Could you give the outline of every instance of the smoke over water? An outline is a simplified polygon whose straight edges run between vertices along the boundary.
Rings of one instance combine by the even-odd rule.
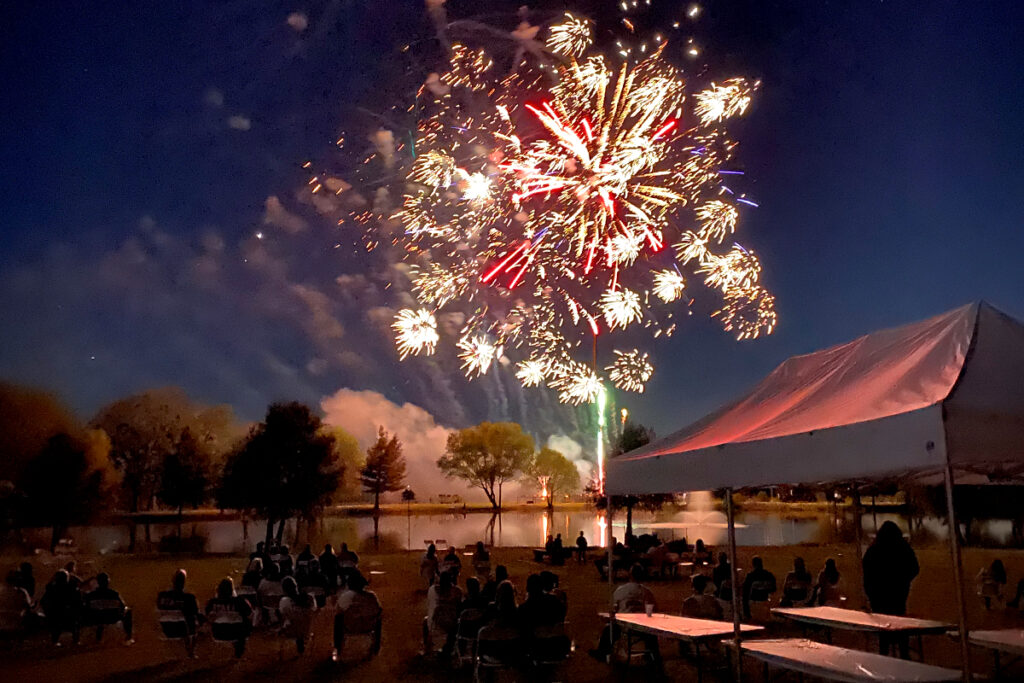
[[[449,480],[442,475],[436,464],[444,452],[448,436],[453,430],[438,423],[428,411],[411,403],[396,404],[377,391],[341,389],[320,401],[325,424],[342,428],[354,436],[364,451],[376,440],[378,427],[382,426],[388,433],[397,435],[402,444],[406,462],[406,482],[416,494],[417,500],[426,501],[441,494],[454,494],[473,502],[485,502],[486,498],[480,490],[470,487],[460,480]],[[537,439],[537,448],[543,445],[557,450],[574,462],[581,474],[581,483],[588,480],[592,467],[583,448],[578,442],[563,434],[549,436],[545,441]],[[520,487],[516,482],[505,486],[505,501],[514,501],[517,496],[531,496],[535,493],[530,486]],[[399,493],[386,495],[386,501],[398,500]]]

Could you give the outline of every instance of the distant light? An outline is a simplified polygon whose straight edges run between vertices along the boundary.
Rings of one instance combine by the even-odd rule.
[[[262,240],[264,236],[265,235],[261,232],[256,232],[255,235],[257,239]]]
[[[687,12],[687,16],[691,19],[695,19],[701,12],[701,8],[699,4],[693,3],[688,7]]]
[[[688,48],[687,53],[691,58],[695,58],[695,57],[699,56],[700,52],[699,48],[694,45]]]

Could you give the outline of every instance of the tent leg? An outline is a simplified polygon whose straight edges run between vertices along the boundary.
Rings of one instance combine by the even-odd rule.
[[[962,664],[963,680],[967,683],[972,681],[969,638],[961,551],[957,536],[957,525],[954,507],[953,487],[954,483],[954,477],[951,464],[947,461],[944,475],[949,531],[949,540],[955,579],[956,594],[958,606],[959,630]]]
[[[605,484],[606,497],[607,543],[607,549],[608,567],[607,567],[609,591],[609,637],[613,636],[615,632],[615,610],[616,606],[614,596],[614,566],[613,553],[614,549],[612,519],[612,497],[607,488],[607,478]]]
[[[859,580],[857,585],[863,586],[863,570],[862,559],[864,555],[862,522],[863,514],[862,501],[859,489],[854,488],[854,514],[855,532],[856,554],[856,564],[859,574]]]
[[[733,625],[736,657],[735,662],[735,682],[740,683],[742,679],[741,619],[740,588],[738,581],[735,526],[733,496],[733,490],[729,488],[725,490],[726,502],[726,508],[728,531],[728,545],[731,575],[730,579],[732,588]]]

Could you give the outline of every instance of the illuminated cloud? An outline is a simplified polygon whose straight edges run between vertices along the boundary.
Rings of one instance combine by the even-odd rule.
[[[252,125],[251,119],[243,115],[238,114],[229,117],[227,120],[227,124],[229,128],[240,131],[247,131],[251,129]]]
[[[277,227],[289,234],[293,235],[304,230],[308,227],[307,221],[301,217],[288,211],[275,194],[267,197],[264,204],[265,208],[263,218],[263,224]]]
[[[304,32],[307,28],[309,23],[308,18],[303,12],[293,12],[287,16],[286,22],[292,29],[299,33]]]

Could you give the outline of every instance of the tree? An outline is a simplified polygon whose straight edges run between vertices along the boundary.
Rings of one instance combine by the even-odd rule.
[[[361,491],[361,483],[360,474],[366,463],[366,458],[356,438],[340,427],[325,425],[322,431],[334,438],[334,455],[343,468],[343,475],[333,500],[337,501],[357,499]]]
[[[540,483],[547,495],[546,502],[549,509],[553,508],[553,504],[557,493],[563,493],[579,489],[579,473],[575,465],[559,451],[545,447],[540,450],[533,460],[528,470],[528,476]]]
[[[196,439],[189,428],[185,428],[179,437],[176,448],[164,457],[160,474],[160,486],[157,493],[158,499],[163,504],[178,511],[178,536],[181,536],[181,520],[183,508],[187,505],[196,508],[208,499],[210,480],[210,457],[203,444]]]
[[[484,422],[476,426],[457,431],[449,435],[445,453],[438,461],[438,466],[446,477],[462,479],[484,491],[494,510],[501,510],[503,484],[522,475],[530,466],[534,451],[534,440],[522,430],[521,425],[506,422],[496,423]]]
[[[397,491],[404,489],[405,467],[405,460],[402,454],[402,445],[395,434],[389,438],[382,425],[378,433],[378,438],[374,444],[367,449],[366,463],[360,474],[363,490],[374,495],[374,509],[375,513],[379,511],[379,500],[382,493]]]
[[[92,427],[102,429],[109,435],[112,444],[111,457],[122,475],[125,502],[131,512],[149,508],[160,488],[160,475],[165,457],[174,451],[181,434],[187,427],[214,459],[218,459],[244,434],[229,406],[209,406],[192,402],[179,387],[167,387],[148,391],[116,401],[103,408],[91,422]]]
[[[640,495],[612,496],[612,503],[613,509],[625,508],[627,513],[626,528],[626,534],[627,538],[632,535],[632,516],[634,508],[651,511],[659,510],[667,502],[672,500],[671,494],[646,494]],[[646,427],[627,420],[623,426],[621,433],[613,444],[609,457],[614,457],[633,450],[649,443],[654,437],[653,431]],[[605,509],[607,505],[607,499],[598,481],[594,480],[589,483],[585,489],[585,494],[599,511]]]
[[[279,522],[276,539],[280,544],[286,520],[299,515],[309,520],[326,504],[337,489],[343,473],[334,451],[333,436],[323,431],[321,420],[305,405],[293,402],[271,404],[263,422],[255,426],[242,446],[227,459],[218,495],[219,504],[223,507],[253,511],[267,519],[267,545],[273,541],[273,524]]]
[[[415,501],[416,497],[415,493],[410,487],[406,486],[401,495],[402,501],[407,503],[407,505]]]
[[[51,552],[70,524],[86,522],[103,508],[109,488],[116,478],[109,457],[109,441],[102,431],[91,430],[78,437],[63,433],[51,437],[40,453],[26,465],[19,482],[19,489],[24,498],[23,514],[26,521],[52,527]]]
[[[53,396],[43,391],[7,383],[0,381],[0,481],[17,482],[28,463],[40,453],[52,437],[60,433],[75,435],[80,434],[81,426],[66,408]]]

